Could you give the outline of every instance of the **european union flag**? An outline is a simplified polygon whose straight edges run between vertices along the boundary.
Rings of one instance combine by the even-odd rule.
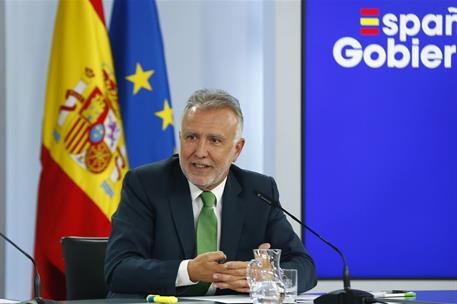
[[[119,102],[123,121],[129,164],[130,168],[166,158],[173,153],[175,145],[172,109],[169,91],[163,45],[156,4],[154,0],[137,0],[133,1],[121,0],[115,0],[113,7],[109,34],[111,43],[118,87]]]

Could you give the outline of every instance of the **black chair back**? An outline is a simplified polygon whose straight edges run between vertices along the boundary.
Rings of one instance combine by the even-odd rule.
[[[104,265],[105,253],[108,239],[99,237],[82,237],[68,236],[61,239],[63,251],[66,279],[67,300],[100,299],[106,297],[108,291],[104,279]]]

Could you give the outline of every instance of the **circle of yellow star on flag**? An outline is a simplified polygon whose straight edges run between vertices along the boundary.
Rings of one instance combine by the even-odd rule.
[[[128,80],[131,81],[134,85],[133,94],[136,95],[140,89],[144,88],[152,92],[152,88],[149,82],[149,78],[154,74],[154,70],[148,70],[144,71],[140,63],[136,63],[136,70],[134,74],[124,77]]]
[[[167,99],[164,99],[164,107],[162,111],[156,112],[154,114],[162,119],[162,130],[165,130],[168,126],[169,125],[173,125],[173,119],[172,112],[172,108],[170,107]]]

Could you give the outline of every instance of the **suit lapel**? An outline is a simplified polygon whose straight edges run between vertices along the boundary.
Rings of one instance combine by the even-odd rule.
[[[191,199],[190,192],[187,180],[179,169],[175,179],[176,182],[170,195],[170,205],[175,227],[184,253],[185,259],[193,258],[195,254],[195,230],[193,218],[192,200]]]
[[[229,172],[223,196],[222,219],[220,249],[222,251],[226,254],[228,260],[234,260],[236,257],[236,253],[238,249],[240,236],[244,221],[246,212],[244,202],[239,195],[242,189],[239,183],[231,171]]]

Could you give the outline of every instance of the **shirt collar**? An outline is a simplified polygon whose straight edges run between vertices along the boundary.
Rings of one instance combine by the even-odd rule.
[[[216,204],[221,200],[225,186],[227,178],[226,176],[223,181],[216,187],[210,191],[215,195],[216,199]],[[195,201],[196,197],[197,199],[203,191],[195,185],[188,181],[189,186],[191,195],[192,201]]]

